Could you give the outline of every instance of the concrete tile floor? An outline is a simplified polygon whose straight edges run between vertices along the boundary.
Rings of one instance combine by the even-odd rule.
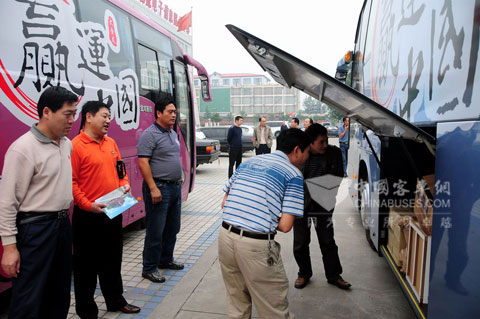
[[[159,270],[167,280],[163,283],[153,283],[141,277],[142,261],[142,254],[144,242],[145,230],[133,230],[125,232],[122,268],[122,276],[125,291],[124,295],[127,301],[142,308],[141,313],[132,315],[119,313],[107,312],[103,297],[98,285],[95,298],[99,309],[99,318],[146,318],[162,302],[164,298],[178,283],[202,255],[212,244],[216,240],[221,221],[221,212],[220,203],[223,197],[223,187],[227,180],[228,157],[222,156],[219,161],[209,164],[200,165],[197,169],[194,191],[190,193],[187,201],[182,204],[182,210],[181,229],[178,235],[174,254],[175,260],[185,264],[185,268],[181,271],[165,270]],[[72,299],[68,318],[78,318],[75,313],[75,299],[72,289]],[[253,152],[247,152],[244,157],[254,156]]]

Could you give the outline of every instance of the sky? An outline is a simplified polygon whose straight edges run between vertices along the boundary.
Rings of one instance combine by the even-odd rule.
[[[193,55],[195,59],[202,63],[209,73],[245,73],[266,74],[247,52],[226,28],[225,24],[232,24],[277,47],[330,75],[334,75],[337,62],[349,50],[353,50],[356,28],[363,0],[295,0],[291,1],[277,0],[164,0],[178,15],[183,15],[193,9],[193,26],[191,31],[193,36]]]

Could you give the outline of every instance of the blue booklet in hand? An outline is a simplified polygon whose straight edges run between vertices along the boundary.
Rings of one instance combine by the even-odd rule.
[[[121,187],[95,200],[95,202],[108,205],[102,209],[109,218],[112,219],[117,216],[121,214],[128,209],[138,203],[137,199],[133,197],[130,192],[124,193],[124,189],[125,188]]]

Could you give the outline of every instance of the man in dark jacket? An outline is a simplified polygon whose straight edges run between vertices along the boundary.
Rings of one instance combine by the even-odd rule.
[[[229,160],[228,179],[233,175],[233,165],[237,170],[242,161],[242,131],[241,126],[243,122],[243,117],[239,116],[235,116],[235,125],[231,126],[228,130],[227,137],[227,141],[229,145]]]
[[[312,268],[309,250],[311,221],[313,221],[322,253],[325,272],[327,282],[342,289],[349,289],[351,285],[341,277],[342,269],[338,254],[338,248],[335,242],[332,217],[334,204],[328,209],[324,208],[313,199],[307,187],[305,187],[305,199],[304,216],[295,220],[294,225],[294,256],[299,267],[298,277],[295,282],[295,288],[302,289],[307,285],[313,273]],[[308,185],[308,180],[321,176],[328,175],[332,175],[333,180],[340,182],[340,178],[343,177],[343,168],[342,155],[339,148],[328,144],[327,128],[319,124],[312,124],[306,131],[312,140],[310,152],[310,157],[305,164],[303,172],[305,181]],[[337,194],[330,194],[331,197]]]

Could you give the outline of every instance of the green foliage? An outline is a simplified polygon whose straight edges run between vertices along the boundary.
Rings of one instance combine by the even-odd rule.
[[[203,114],[203,118],[208,120],[211,119],[212,115],[212,114],[209,110],[209,108],[207,104],[204,115]]]
[[[322,104],[319,100],[315,99],[310,96],[308,96],[304,99],[303,104],[305,109],[304,113],[307,114],[320,113],[321,111],[321,104]]]
[[[214,122],[220,122],[222,120],[219,114],[219,113],[216,112],[212,114],[211,120]]]
[[[328,116],[330,123],[334,124],[334,125],[340,121],[344,116],[343,114],[337,111],[332,108],[330,108]]]

